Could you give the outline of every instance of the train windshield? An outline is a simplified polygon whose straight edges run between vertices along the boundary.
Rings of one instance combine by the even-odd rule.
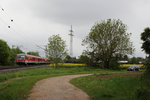
[[[17,55],[17,60],[24,60],[25,56],[26,55]]]

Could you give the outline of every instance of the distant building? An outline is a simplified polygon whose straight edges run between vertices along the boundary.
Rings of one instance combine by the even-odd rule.
[[[129,62],[127,61],[118,61],[118,63],[123,64],[127,64]]]

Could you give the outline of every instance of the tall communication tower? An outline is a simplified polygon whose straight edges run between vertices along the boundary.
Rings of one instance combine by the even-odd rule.
[[[73,54],[73,38],[74,34],[73,36],[72,24],[71,26],[71,30],[69,30],[70,34],[69,33],[70,37],[70,55],[72,58]]]

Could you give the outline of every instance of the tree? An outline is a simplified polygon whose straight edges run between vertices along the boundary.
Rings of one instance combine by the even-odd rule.
[[[68,55],[67,55],[64,60],[65,63],[79,63],[77,58],[76,57],[72,57]]]
[[[127,61],[128,61],[128,56],[127,55],[117,54],[116,52],[115,56],[116,54],[115,59],[116,59],[120,61],[122,60]]]
[[[130,37],[131,33],[127,33],[126,30],[127,30],[126,25],[122,23],[122,21],[118,19],[119,20],[111,19],[107,19],[109,20],[104,20],[100,23],[96,23],[91,29],[90,33],[88,35],[83,41],[83,45],[87,45],[87,49],[86,51],[88,56],[89,56],[94,60],[92,61],[96,63],[98,62],[102,62],[102,66],[106,68],[110,68],[110,64],[113,59],[116,55],[116,54],[120,54],[124,55],[128,54],[132,54],[134,50],[132,44],[132,42],[130,42]]]
[[[143,51],[147,54],[146,60],[144,64],[145,68],[146,66],[146,71],[144,73],[141,77],[141,81],[140,79],[141,84],[140,88],[137,90],[137,94],[138,100],[149,100],[150,96],[149,98],[150,92],[150,28],[148,27],[143,30],[145,31],[141,33],[141,40],[143,41],[141,49],[142,47]]]
[[[62,40],[62,38],[58,35],[54,35],[50,37],[49,36],[48,42],[49,42],[46,47],[45,52],[46,52],[46,56],[50,59],[52,63],[55,63],[57,69],[57,67],[59,62],[60,62],[64,59],[67,54],[66,45],[64,40]]]
[[[0,65],[7,65],[9,63],[10,55],[10,49],[6,42],[0,39]]]
[[[11,60],[10,64],[12,65],[16,64],[16,58],[17,54],[24,53],[18,46],[15,48],[12,47],[10,57],[10,62]]]
[[[87,66],[92,67],[100,67],[98,66],[97,66],[99,62],[100,64],[101,62],[100,60],[98,63],[96,56],[94,57],[92,52],[87,52],[85,49],[82,54],[79,58],[79,62],[81,63],[85,63]]]
[[[89,58],[85,55],[80,55],[79,58],[79,62],[81,63],[85,63],[89,62]]]
[[[128,59],[129,59],[127,55],[124,55],[123,61],[124,60],[128,61]]]
[[[72,59],[71,56],[67,55],[64,60],[65,63],[72,63]]]
[[[27,52],[27,54],[31,55],[38,56],[40,57],[39,52],[29,51],[31,52]]]
[[[79,56],[79,61],[80,63],[84,63],[88,65],[91,65],[90,60],[91,59],[87,56],[83,54]]]
[[[141,48],[143,49],[148,56],[147,59],[145,66],[147,67],[147,71],[150,75],[150,67],[149,63],[150,59],[150,28],[148,27],[143,30],[145,31],[141,33],[141,40],[143,40],[143,43]]]
[[[143,40],[142,48],[145,52],[146,53],[149,55],[150,53],[150,28],[148,27],[146,28],[145,28],[143,33],[141,33],[141,40]]]
[[[129,63],[134,64],[138,64],[139,63],[139,59],[137,57],[134,57],[130,58],[130,59]]]

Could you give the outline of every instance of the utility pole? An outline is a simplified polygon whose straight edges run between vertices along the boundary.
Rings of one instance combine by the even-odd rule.
[[[71,30],[69,30],[70,34],[69,33],[70,37],[70,56],[73,57],[73,38],[74,34],[73,36],[72,24],[71,26]]]

